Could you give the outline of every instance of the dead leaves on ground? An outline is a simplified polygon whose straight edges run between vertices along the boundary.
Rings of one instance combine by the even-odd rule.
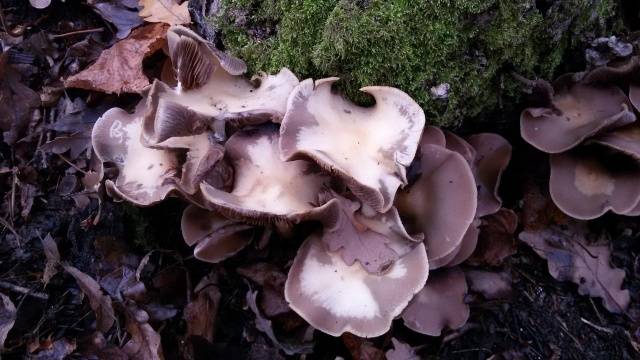
[[[139,14],[146,22],[160,22],[172,25],[181,25],[191,23],[190,15],[188,9],[188,1],[184,1],[181,5],[175,0],[140,0],[140,4],[142,7]]]
[[[606,309],[614,313],[624,313],[630,302],[630,295],[628,290],[621,288],[625,277],[625,271],[614,267],[610,263],[611,253],[609,247],[609,241],[603,235],[590,232],[587,222],[572,219],[561,213],[552,203],[550,198],[542,194],[540,188],[530,188],[525,197],[525,206],[523,213],[524,231],[519,234],[519,238],[526,243],[540,256],[547,260],[549,273],[556,279],[560,281],[571,281],[578,285],[578,292],[583,295],[601,298]]]
[[[148,56],[161,49],[165,44],[168,25],[161,23],[154,23],[135,29],[129,37],[118,42],[109,49],[104,50],[96,62],[81,72],[70,77],[64,81],[65,87],[70,87],[98,91],[110,94],[133,93],[140,93],[151,84],[143,71],[142,62]]]
[[[16,308],[15,306],[9,297],[1,293],[0,294],[0,349],[4,348],[4,344],[6,339],[9,332],[12,328],[15,322],[16,318]]]

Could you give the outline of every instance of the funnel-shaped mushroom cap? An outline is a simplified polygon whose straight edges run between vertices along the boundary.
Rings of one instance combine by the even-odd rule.
[[[360,107],[332,91],[332,85],[338,78],[329,78],[316,81],[309,79],[305,80],[294,90],[289,99],[287,111],[282,123],[280,144],[283,159],[288,160],[304,157],[312,158],[324,169],[340,176],[355,195],[365,204],[380,212],[386,212],[392,205],[395,194],[399,186],[406,184],[406,167],[410,165],[415,155],[425,121],[423,110],[405,93],[395,88],[379,86],[365,87],[360,90],[373,96],[377,103],[372,107]]]
[[[590,146],[586,146],[567,153],[553,154],[550,158],[551,171],[550,182],[550,193],[554,202],[563,212],[577,219],[592,219],[600,216],[609,210],[619,214],[624,214],[633,210],[640,199],[640,167],[637,161],[623,154],[607,152],[606,148]]]
[[[441,146],[445,147],[447,143],[446,137],[444,133],[440,128],[433,126],[425,126],[422,136],[420,140],[420,146],[428,145],[428,144]]]
[[[197,206],[189,205],[184,211],[182,216],[181,225],[183,237],[187,245],[191,246],[197,244],[194,250],[194,255],[197,259],[208,262],[215,263],[222,261],[238,252],[248,245],[252,238],[255,227],[228,219],[214,212],[198,208]]]
[[[521,115],[521,135],[528,142],[540,150],[550,153],[559,153],[571,149],[587,138],[606,128],[613,128],[625,125],[635,121],[636,117],[629,108],[627,96],[616,86],[592,86],[579,83],[570,85],[555,94],[551,106],[544,108],[533,108],[525,109]]]
[[[176,187],[179,163],[174,153],[166,150],[148,148],[142,145],[140,138],[142,127],[142,113],[144,108],[139,105],[135,113],[130,114],[119,108],[113,108],[103,114],[94,125],[92,132],[92,140],[93,148],[100,160],[104,162],[113,162],[120,171],[116,182],[106,181],[107,189],[113,194],[138,205],[145,206],[153,204],[162,200]]]
[[[152,144],[161,142],[172,136],[187,136],[212,128],[220,140],[225,139],[224,126],[227,121],[237,126],[256,124],[271,121],[279,122],[284,115],[288,96],[299,81],[292,72],[285,68],[275,75],[260,74],[251,82],[243,77],[230,75],[221,68],[216,68],[207,82],[200,87],[189,89],[173,89],[156,80],[151,89],[148,104],[149,111],[145,116],[145,138]]]
[[[469,137],[468,142],[475,150],[476,154],[472,167],[477,185],[478,195],[478,205],[476,213],[477,218],[497,212],[503,203],[498,192],[502,174],[508,165],[511,158],[512,148],[508,141],[499,135],[490,133],[481,133]]]
[[[477,156],[476,149],[468,142],[450,131],[446,131],[445,134],[446,144],[446,148],[455,152],[461,155],[471,165],[473,170],[474,163]]]
[[[403,312],[402,317],[406,326],[414,331],[431,336],[439,336],[444,328],[456,329],[464,325],[469,318],[469,306],[463,301],[468,289],[464,273],[455,267],[432,272],[425,286],[415,297]]]
[[[454,250],[458,249],[467,230],[474,219],[477,202],[477,194],[476,185],[469,165],[461,155],[437,145],[426,145],[421,147],[421,156],[422,175],[413,185],[399,192],[396,201],[396,205],[405,224],[411,233],[424,232],[427,250],[432,270],[443,266],[455,256]]]
[[[358,262],[350,266],[344,263],[340,255],[329,251],[319,235],[311,235],[301,246],[289,272],[285,287],[285,297],[292,309],[317,329],[333,336],[338,336],[347,331],[360,337],[372,337],[384,334],[390,327],[392,320],[401,313],[416,292],[424,286],[428,275],[428,262],[423,243],[415,247],[410,253],[399,259],[382,275],[369,274]]]
[[[169,55],[172,61],[179,83],[183,89],[190,89],[199,87],[205,84],[209,79],[212,73],[219,67],[231,75],[240,75],[246,72],[247,67],[243,61],[221,51],[217,49],[211,44],[191,30],[181,26],[172,26],[167,33],[167,39],[169,51]]]
[[[313,209],[319,194],[329,184],[330,178],[312,170],[314,164],[303,160],[285,162],[281,160],[278,144],[278,129],[270,125],[259,129],[240,131],[231,136],[225,145],[227,158],[235,173],[233,189],[230,193],[214,188],[204,182],[201,187],[204,198],[226,216],[261,223],[276,220],[294,220]]]
[[[323,223],[322,239],[328,247],[329,251],[339,253],[346,265],[351,266],[357,261],[370,273],[379,274],[383,272],[399,258],[413,249],[417,244],[423,240],[423,236],[412,237],[406,231],[395,208],[391,209],[385,213],[380,213],[363,209],[360,203],[341,196],[332,191],[328,191],[320,196],[331,198],[326,204],[315,210],[309,219],[315,219]]]

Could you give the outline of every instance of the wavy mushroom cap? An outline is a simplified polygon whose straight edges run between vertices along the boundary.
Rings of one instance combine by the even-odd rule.
[[[457,329],[464,325],[469,318],[470,310],[464,299],[468,290],[467,284],[464,273],[455,267],[432,272],[424,288],[418,292],[402,314],[405,325],[413,331],[432,336],[439,336],[444,328]]]
[[[599,217],[609,210],[619,214],[634,213],[636,206],[640,200],[640,166],[636,160],[620,152],[610,150],[600,145],[584,146],[570,152],[551,155],[550,160],[551,171],[550,182],[550,193],[554,202],[563,212],[577,219],[591,219]]]
[[[118,177],[115,182],[107,180],[106,185],[108,190],[111,194],[138,205],[145,206],[151,205],[162,200],[172,191],[176,189],[179,173],[179,162],[174,153],[167,150],[146,148],[140,141],[142,127],[142,117],[143,107],[139,105],[133,115],[119,108],[113,108],[104,113],[102,117],[97,120],[92,131],[92,143],[95,153],[102,162],[113,162],[117,167],[119,171]]]
[[[250,81],[241,75],[246,71],[246,65],[242,61],[222,52],[190,30],[180,26],[171,27],[167,34],[169,53],[179,85],[174,89],[160,81],[155,81],[151,89],[148,100],[148,111],[145,115],[144,126],[145,141],[152,145],[162,142],[171,137],[195,135],[212,128],[219,140],[225,140],[225,123],[230,122],[238,126],[257,124],[270,121],[278,122],[284,116],[288,96],[299,81],[293,73],[284,67],[277,75],[260,74]]]
[[[425,241],[432,270],[444,266],[455,257],[455,252],[459,247],[468,228],[474,220],[477,203],[477,194],[476,185],[469,165],[463,157],[457,153],[440,146],[427,144],[421,147],[421,164],[422,174],[415,183],[399,192],[396,201],[396,206],[407,227],[411,233],[424,233]]]
[[[206,183],[201,184],[202,196],[214,207],[228,217],[260,223],[281,220],[294,221],[312,210],[322,189],[327,188],[331,178],[313,170],[313,164],[303,160],[285,162],[281,160],[278,144],[279,137],[277,128],[273,126],[265,126],[260,128],[240,131],[231,136],[225,145],[226,157],[234,172],[234,183],[230,193],[217,189]]]
[[[476,219],[472,223],[467,230],[460,244],[456,250],[454,250],[454,256],[446,263],[445,267],[453,267],[459,265],[468,259],[474,252],[478,243],[480,232],[480,220]]]
[[[447,143],[446,135],[440,128],[433,126],[425,126],[420,141],[420,146],[429,145],[429,144],[433,145],[437,145],[443,147],[445,147]]]
[[[208,262],[215,263],[222,261],[232,256],[240,251],[248,245],[252,238],[255,229],[253,226],[228,219],[217,213],[202,209],[194,205],[190,205],[184,210],[181,221],[181,227],[184,240],[190,246],[196,245],[194,251],[194,255],[197,259]]]
[[[585,75],[582,81],[586,83],[599,84],[614,84],[623,89],[629,89],[629,99],[635,108],[640,111],[640,57],[634,56],[624,63],[604,66],[596,68]]]
[[[246,72],[247,68],[245,63],[241,60],[223,52],[217,49],[210,43],[188,28],[181,26],[171,26],[167,33],[167,43],[170,57],[172,61],[176,76],[183,89],[190,89],[199,87],[205,84],[209,79],[214,70],[219,67],[231,75],[240,75]]]
[[[360,107],[332,91],[332,85],[338,78],[329,78],[315,81],[308,79],[300,83],[292,93],[288,102],[287,112],[282,122],[280,146],[283,159],[311,158],[324,169],[341,177],[353,193],[365,204],[380,212],[385,212],[391,208],[397,189],[406,183],[406,167],[410,165],[416,152],[425,121],[424,113],[417,103],[406,94],[395,88],[379,86],[365,87],[360,90],[373,96],[377,104],[371,107]]]
[[[446,147],[446,148],[459,154],[471,165],[473,169],[477,155],[476,149],[466,140],[453,133],[449,131],[445,131],[446,145],[441,145]]]
[[[362,207],[360,203],[331,192],[329,201],[314,211],[308,218],[319,220],[323,225],[321,237],[323,242],[328,246],[328,251],[339,253],[344,262],[349,266],[353,265],[356,261],[370,273],[381,274],[399,258],[411,251],[417,244],[423,240],[422,236],[411,237],[406,231],[401,221],[397,210],[393,207],[385,213],[379,213]]]
[[[388,331],[394,318],[399,315],[413,297],[424,285],[428,276],[428,259],[422,242],[406,255],[400,258],[382,275],[370,274],[358,262],[350,266],[344,263],[340,255],[330,251],[318,235],[311,235],[301,246],[290,270],[285,286],[285,297],[291,308],[315,328],[333,336],[338,336],[346,332],[363,337],[373,337],[381,335]]]
[[[510,161],[512,153],[512,148],[509,142],[501,136],[493,133],[482,133],[470,136],[467,140],[470,145],[475,151],[475,155],[472,167],[477,185],[478,195],[478,204],[476,212],[476,217],[482,217],[496,212],[502,207],[502,200],[499,195],[499,187],[502,174],[508,165]]]
[[[636,117],[629,107],[629,100],[622,90],[615,86],[609,85],[602,85],[598,86],[578,83],[567,85],[556,91],[551,104],[547,107],[525,109],[521,115],[521,135],[530,144],[547,153],[561,153],[574,147],[589,137],[604,129],[609,129],[626,125],[635,121]]]

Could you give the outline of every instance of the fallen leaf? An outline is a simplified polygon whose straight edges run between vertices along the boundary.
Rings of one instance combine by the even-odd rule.
[[[129,303],[126,309],[126,329],[132,338],[124,345],[122,349],[131,359],[142,360],[158,360],[164,358],[161,345],[161,337],[148,322],[149,318],[148,314],[144,311],[137,308],[134,303]]]
[[[344,333],[341,337],[344,344],[350,354],[352,359],[365,360],[381,360],[385,359],[385,353],[381,350],[377,348],[369,341],[363,338],[355,336],[349,333]]]
[[[4,130],[3,139],[7,144],[12,145],[21,137],[27,128],[32,116],[34,110],[41,104],[40,97],[32,89],[21,83],[21,75],[8,62],[9,52],[0,53],[0,115],[0,130]]]
[[[292,311],[284,298],[284,287],[286,280],[286,275],[282,272],[274,265],[267,263],[257,263],[236,269],[239,274],[252,280],[262,287],[262,292],[260,298],[260,306],[265,315],[270,318]]]
[[[61,338],[52,342],[40,342],[39,346],[36,350],[35,354],[31,354],[27,359],[34,360],[61,360],[65,359],[75,350],[77,346],[75,340],[70,340],[65,338]]]
[[[621,289],[625,276],[625,270],[613,268],[610,263],[610,250],[602,235],[590,233],[587,222],[575,220],[570,218],[559,210],[548,195],[544,193],[537,184],[531,183],[526,187],[522,219],[524,231],[519,234],[519,238],[526,243],[540,256],[547,260],[549,273],[558,281],[571,281],[577,284],[579,294],[602,298],[604,307],[615,313],[623,313],[628,307],[630,300],[630,291]]]
[[[15,322],[16,318],[16,308],[15,306],[9,297],[1,293],[0,294],[0,299],[1,303],[0,312],[0,349],[4,348],[4,344],[9,332],[12,328]]]
[[[104,294],[101,289],[99,284],[92,278],[86,274],[74,267],[69,265],[63,265],[65,271],[74,277],[79,287],[88,298],[90,305],[96,316],[96,327],[99,331],[106,332],[113,326],[115,319],[114,311],[110,297]]]
[[[471,257],[466,262],[471,265],[478,265],[499,266],[510,256],[516,253],[517,246],[514,236],[518,223],[518,218],[516,213],[509,209],[502,208],[498,212],[488,216],[483,217],[481,221],[480,232],[477,245],[475,250]]]
[[[400,341],[395,338],[391,339],[394,349],[388,350],[386,353],[386,360],[420,360],[420,357],[416,353],[415,349],[410,345]]]
[[[146,22],[160,22],[172,25],[178,25],[187,24],[191,22],[188,6],[188,1],[184,1],[181,5],[175,0],[140,0],[140,5],[142,6],[142,10],[140,10],[139,14]]]
[[[54,275],[58,273],[58,268],[60,261],[60,256],[57,245],[54,239],[48,233],[41,241],[45,253],[46,261],[45,268],[43,274],[43,281],[46,286],[50,280]]]
[[[311,353],[313,349],[313,343],[304,342],[299,344],[295,344],[285,343],[278,340],[273,330],[272,322],[263,316],[258,309],[256,302],[257,295],[257,291],[253,291],[249,290],[246,295],[246,301],[248,306],[255,315],[255,324],[256,328],[267,336],[275,346],[288,355],[305,354]]]
[[[203,338],[210,342],[213,342],[214,333],[217,314],[221,297],[221,294],[214,279],[209,275],[200,280],[195,290],[195,295],[192,301],[184,308],[184,318],[187,324],[187,337],[198,336]]]
[[[88,3],[103,19],[113,24],[117,30],[117,37],[120,39],[126,38],[133,28],[143,24],[143,21],[138,14],[138,7],[137,0],[109,0],[105,1],[95,0],[89,0]]]
[[[66,87],[98,91],[117,94],[124,93],[141,93],[150,83],[143,71],[142,65],[143,59],[163,47],[166,41],[166,33],[168,28],[167,24],[158,23],[146,25],[134,30],[129,37],[118,42],[110,48],[103,51],[97,61],[86,69],[68,78],[64,82]]]
[[[480,270],[468,270],[464,272],[471,291],[481,294],[487,300],[495,300],[509,297],[512,290],[512,279],[510,274],[506,272],[496,272]]]
[[[550,224],[547,228],[519,233],[519,238],[530,246],[540,256],[547,259],[549,273],[558,281],[572,281],[578,285],[578,292],[582,295],[602,298],[604,307],[614,313],[624,313],[630,302],[629,290],[621,289],[625,276],[625,270],[615,268],[610,265],[610,250],[608,244],[600,242],[593,244],[588,241],[589,234],[587,223],[567,218],[565,224]]]

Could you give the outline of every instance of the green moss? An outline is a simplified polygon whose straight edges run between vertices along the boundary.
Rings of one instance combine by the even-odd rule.
[[[615,27],[616,0],[583,0],[543,1],[548,7],[540,10],[532,0],[441,0],[420,1],[398,0],[227,0],[222,2],[221,11],[210,21],[220,30],[224,44],[231,52],[247,61],[251,71],[276,71],[282,67],[288,67],[302,78],[313,77],[339,76],[348,95],[357,101],[366,102],[366,98],[357,91],[360,87],[373,84],[395,86],[407,92],[421,104],[431,122],[440,125],[456,125],[469,118],[477,118],[480,113],[489,113],[498,109],[503,99],[517,97],[519,87],[508,74],[512,70],[527,76],[551,77],[568,50],[580,45],[585,33],[604,33]],[[442,83],[451,84],[448,100],[437,100],[430,97],[429,88]]]

